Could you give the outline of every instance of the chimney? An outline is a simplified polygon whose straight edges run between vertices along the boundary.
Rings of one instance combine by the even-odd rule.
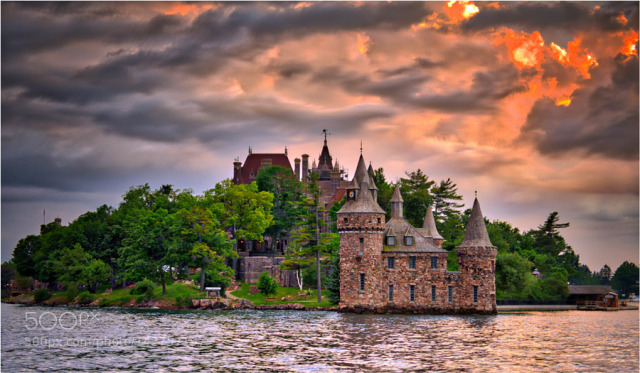
[[[294,161],[295,165],[294,167],[295,177],[297,181],[300,181],[300,162],[301,162],[300,158],[295,158]]]
[[[390,201],[391,203],[391,217],[394,218],[402,218],[403,216],[403,200],[401,196],[401,194],[399,190],[399,184],[396,184],[394,192],[392,197]]]
[[[61,218],[57,217],[54,220],[55,223],[59,226],[61,226]]]
[[[236,185],[240,184],[240,180],[241,168],[242,163],[239,160],[239,158],[236,158],[233,164],[234,166],[234,170],[233,181]]]
[[[302,157],[302,170],[301,181],[306,181],[308,176],[309,170],[309,162],[308,164],[309,155],[307,154],[303,154]]]

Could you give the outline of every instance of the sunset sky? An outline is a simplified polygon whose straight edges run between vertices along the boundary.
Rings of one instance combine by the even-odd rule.
[[[9,260],[19,238],[38,233],[45,208],[47,223],[59,216],[65,225],[103,204],[117,206],[128,187],[148,183],[154,189],[166,183],[199,193],[232,176],[234,157],[244,161],[250,145],[255,152],[288,152],[291,162],[305,152],[317,158],[322,148],[322,129],[328,129],[331,155],[353,174],[362,144],[365,161],[382,168],[391,182],[420,167],[432,180],[453,179],[469,209],[477,189],[483,212],[489,220],[504,220],[525,231],[539,226],[552,211],[558,211],[561,221],[572,225],[561,233],[592,271],[607,263],[615,270],[625,259],[638,263],[638,157],[639,153],[638,2],[496,2],[152,3],[20,3],[2,2],[2,261]]]

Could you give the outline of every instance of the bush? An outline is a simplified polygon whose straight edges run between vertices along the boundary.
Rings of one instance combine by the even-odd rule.
[[[65,290],[64,295],[68,302],[73,302],[78,293],[77,287],[73,286],[67,286],[69,287]]]
[[[183,296],[176,296],[174,305],[178,307],[182,307],[189,308],[192,306],[192,296],[190,295],[187,295]]]
[[[77,302],[82,305],[86,305],[91,303],[94,300],[93,295],[91,295],[88,291],[84,291],[80,293],[79,293],[77,297]]]
[[[271,277],[267,270],[259,275],[257,287],[260,293],[267,297],[270,295],[275,295],[277,291],[278,284],[276,280]]]
[[[130,290],[131,295],[140,295],[143,297],[139,297],[143,300],[150,300],[154,298],[155,284],[151,281],[145,278],[145,280],[138,282],[135,287]]]
[[[34,294],[34,299],[36,303],[40,303],[51,298],[52,294],[51,293],[48,289],[38,289]]]
[[[106,298],[102,298],[98,303],[98,306],[101,307],[107,307],[112,306],[115,302]]]

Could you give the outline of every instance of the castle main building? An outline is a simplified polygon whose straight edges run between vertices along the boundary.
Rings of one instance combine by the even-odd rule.
[[[337,224],[340,237],[340,310],[356,312],[474,313],[485,314],[497,314],[495,294],[495,262],[497,251],[490,241],[478,200],[475,199],[465,236],[457,251],[459,262],[459,272],[447,271],[447,251],[442,248],[443,238],[438,234],[431,207],[427,211],[423,228],[414,228],[403,217],[403,200],[397,185],[391,200],[391,218],[387,223],[385,213],[376,202],[377,189],[366,168],[364,160],[361,154],[353,180],[346,187],[348,200],[339,212]]]

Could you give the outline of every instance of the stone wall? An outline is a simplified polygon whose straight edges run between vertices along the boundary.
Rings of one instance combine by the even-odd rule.
[[[492,247],[483,248],[458,248],[459,264],[460,272],[450,272],[446,270],[448,253],[414,253],[382,252],[383,232],[377,222],[377,214],[347,214],[338,217],[338,227],[341,237],[340,255],[341,273],[341,294],[340,311],[363,312],[457,314],[495,314],[497,310],[495,299],[495,265],[496,249]],[[416,269],[409,269],[409,256],[416,256]],[[360,290],[360,273],[365,273],[365,291]],[[394,269],[388,269],[388,257],[394,257]],[[437,257],[437,269],[431,269],[431,257]],[[473,301],[473,286],[478,286],[477,302]],[[364,238],[364,254],[360,255],[360,237]],[[436,286],[436,298],[433,302],[431,297],[432,286]],[[393,285],[393,300],[389,301],[389,285]],[[410,285],[414,285],[414,301],[410,299]],[[449,286],[452,286],[452,302],[449,301]],[[348,217],[346,223],[343,217]]]
[[[465,299],[463,306],[469,308],[474,308],[480,311],[491,313],[497,313],[495,282],[495,262],[497,251],[495,247],[480,247],[466,248],[458,247],[457,251],[459,262],[460,279],[459,283],[460,293],[470,294]],[[478,302],[473,304],[473,286],[478,286]]]
[[[337,223],[340,234],[340,255],[341,277],[340,291],[341,297],[341,305],[345,307],[375,308],[381,304],[384,294],[382,286],[381,256],[385,221],[384,214],[376,213],[360,213],[356,214],[339,214]],[[363,272],[365,276],[365,286],[364,291],[360,290],[360,276]],[[362,256],[360,254],[360,238],[364,239]]]
[[[240,259],[239,279],[248,283],[257,283],[260,274],[266,271],[277,281],[280,286],[291,287],[298,286],[294,271],[285,270],[281,270],[279,266],[284,260],[284,257],[249,256],[247,256]]]

